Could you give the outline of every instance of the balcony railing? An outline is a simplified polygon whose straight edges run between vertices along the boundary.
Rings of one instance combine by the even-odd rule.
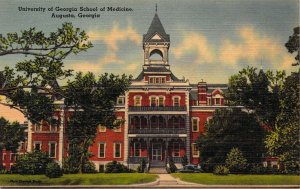
[[[129,111],[186,111],[186,106],[130,106],[129,109]]]
[[[132,163],[139,163],[144,159],[147,164],[149,162],[148,157],[129,157],[129,162]]]
[[[128,134],[186,134],[186,129],[184,128],[158,128],[160,129],[153,128],[149,129],[151,128],[134,129],[129,128],[128,132],[130,133]]]
[[[173,162],[176,163],[182,163],[183,159],[183,157],[172,157]],[[169,160],[169,156],[167,160],[168,162]]]

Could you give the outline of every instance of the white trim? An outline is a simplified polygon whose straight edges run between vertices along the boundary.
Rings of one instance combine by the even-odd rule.
[[[36,144],[40,144],[40,149],[38,150],[42,150],[42,141],[34,141],[33,144],[34,150],[36,150],[35,146],[36,148]]]
[[[6,157],[6,153],[3,153],[2,156],[2,161],[7,160],[5,159]]]
[[[142,149],[141,142],[134,142],[133,156],[136,157],[141,157],[141,153]],[[140,146],[139,151],[139,156],[136,156],[135,151],[136,153],[136,144],[139,144],[139,148]]]
[[[213,116],[208,116],[210,117],[207,117],[206,121],[209,122],[212,118],[213,120]]]
[[[200,120],[199,117],[192,117],[191,120],[192,132],[199,132],[199,124]],[[193,121],[196,120],[197,122],[197,130],[194,130],[194,127],[193,123],[194,125]]]
[[[140,95],[135,95],[134,98],[134,106],[142,106],[142,96]],[[136,97],[137,99],[139,96],[140,100],[139,105],[137,105],[136,101]]]
[[[57,154],[56,152],[57,148],[57,142],[55,141],[49,141],[48,144],[48,154],[50,158],[56,158]],[[50,156],[51,152],[50,154],[51,150],[51,144],[55,144],[54,155],[53,157]]]
[[[106,156],[106,142],[98,142],[98,158],[105,158]],[[104,157],[100,157],[100,144],[104,144]]]
[[[178,106],[180,106],[180,104],[181,96],[175,95],[177,96],[172,96],[172,103],[174,107],[175,105],[175,98],[178,98]]]
[[[107,128],[104,126],[100,124],[99,123],[98,128],[99,132],[101,133],[105,133]],[[102,129],[103,129],[103,130],[102,131]]]
[[[193,146],[197,146],[195,147],[198,148],[196,143],[192,143],[191,145],[192,151],[192,157],[199,157],[200,156],[199,149],[197,151],[197,155],[194,155],[193,151],[194,153],[194,149]]]
[[[113,147],[114,145],[113,157],[116,158],[122,158],[122,143],[120,142],[114,142],[114,143]],[[120,157],[116,157],[115,154],[116,156],[116,144],[119,144],[120,146]]]

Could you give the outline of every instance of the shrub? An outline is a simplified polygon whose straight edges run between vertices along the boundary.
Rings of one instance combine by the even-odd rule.
[[[146,162],[143,158],[140,162],[140,164],[137,169],[137,172],[140,173],[144,173],[145,171],[146,166]]]
[[[277,174],[281,172],[276,168],[278,167],[265,167],[261,164],[253,164],[250,168],[250,173],[253,174]]]
[[[227,153],[227,157],[225,161],[226,166],[230,171],[232,173],[244,173],[247,168],[247,161],[244,157],[241,151],[237,148],[232,148],[228,154]]]
[[[46,169],[46,171],[45,175],[50,178],[58,178],[62,176],[63,175],[63,171],[59,165],[59,164],[55,162],[50,162],[52,163],[48,163]]]
[[[48,157],[48,154],[40,151],[34,151],[36,152],[32,152],[22,155],[19,156],[16,162],[16,169],[19,174],[45,174],[46,170],[47,164],[53,161],[53,160]]]
[[[131,172],[126,166],[116,161],[113,161],[106,164],[105,174],[106,173],[126,173]]]
[[[222,165],[217,165],[219,166],[216,166],[213,172],[215,175],[228,175],[229,173],[229,169],[227,167]]]
[[[169,170],[167,170],[168,172],[173,173],[177,171],[177,168],[174,162],[172,157],[170,155],[169,159],[168,164],[169,162]]]
[[[89,161],[85,163],[83,169],[83,173],[96,173],[97,172],[95,166],[96,165],[92,162]]]
[[[64,158],[63,167],[63,172],[66,174],[71,174],[78,173],[79,171],[79,167],[74,165],[70,159],[71,158],[66,158],[65,160]]]

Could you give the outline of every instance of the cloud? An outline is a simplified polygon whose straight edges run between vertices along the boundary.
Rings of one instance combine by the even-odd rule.
[[[196,53],[196,56],[195,63],[200,63],[198,64],[205,63],[212,63],[214,60],[214,49],[210,47],[207,38],[199,33],[191,32],[185,36],[181,43],[176,46],[173,50],[173,52],[175,56],[175,58],[179,59],[183,57],[185,55],[193,53]]]
[[[128,40],[133,42],[138,45],[141,41],[141,35],[133,28],[131,24],[128,24],[127,28],[123,29],[119,28],[119,24],[118,23],[114,23],[111,30],[110,31],[92,30],[88,32],[87,33],[90,38],[91,41],[103,41],[106,45],[109,51],[113,51],[114,52],[118,51],[119,47],[118,46],[118,42],[126,41]]]
[[[131,63],[127,65],[125,69],[126,69],[126,72],[127,70],[130,74],[136,71],[140,68],[140,64],[138,63]]]
[[[224,39],[219,50],[219,61],[226,65],[235,66],[239,64],[239,62],[244,61],[254,64],[255,66],[259,66],[261,62],[264,63],[268,63],[273,64],[270,66],[281,69],[288,68],[287,65],[291,66],[290,65],[292,61],[292,56],[289,55],[284,48],[285,47],[272,36],[267,36],[263,35],[256,31],[255,31],[253,27],[245,26],[236,30],[239,38],[239,40],[234,42],[228,39]]]

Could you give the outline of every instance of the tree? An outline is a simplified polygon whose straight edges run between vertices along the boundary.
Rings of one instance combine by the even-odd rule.
[[[83,170],[86,163],[91,155],[89,151],[89,148],[93,143],[97,133],[97,128],[99,124],[111,128],[115,127],[120,125],[121,121],[117,121],[115,116],[114,107],[117,97],[124,93],[130,83],[131,76],[129,77],[124,75],[120,76],[104,74],[96,78],[94,74],[90,73],[85,74],[79,73],[76,76],[74,81],[69,81],[63,94],[68,97],[65,101],[67,108],[71,108],[74,110],[68,122],[68,126],[66,130],[69,144],[69,160],[68,158],[69,167],[73,167],[81,173]]]
[[[0,119],[0,151],[4,150],[2,149],[10,150],[14,152],[16,151],[19,146],[19,142],[24,141],[25,138],[24,133],[25,128],[21,126],[18,122],[13,122],[11,123],[2,117]]]
[[[299,91],[299,70],[298,73],[292,73],[285,81],[283,89],[280,96],[281,111],[277,118],[275,130],[270,133],[265,141],[269,154],[273,155],[278,156],[280,161],[284,166],[284,171],[287,173],[299,173],[300,165],[300,156],[299,158],[300,144],[299,133],[300,129],[299,122],[300,118],[299,113],[300,106]]]
[[[257,74],[257,69],[252,67],[247,67],[242,70],[237,74],[231,76],[229,80],[228,93],[225,94],[228,104],[229,105],[244,106],[249,112],[253,112],[259,122],[263,125],[267,125],[270,129],[274,129],[276,118],[279,112],[279,95],[285,75],[285,71],[277,71],[275,74],[271,71],[267,71],[266,73],[261,69]]]
[[[212,171],[215,166],[220,164],[224,164],[226,159],[227,155],[232,148],[238,148],[242,152],[249,163],[256,163],[261,161],[262,154],[265,150],[264,147],[264,143],[265,131],[260,125],[255,118],[252,113],[247,113],[238,108],[228,108],[226,109],[220,109],[215,111],[213,117],[205,126],[205,130],[204,134],[200,135],[197,142],[201,155],[201,163],[204,170],[208,171]]]
[[[245,171],[247,167],[247,159],[245,159],[242,152],[237,148],[232,148],[228,154],[227,153],[227,157],[225,161],[226,166],[230,171],[232,173],[241,173]]]
[[[42,31],[38,31],[34,28],[22,31],[21,34],[15,33],[9,33],[5,36],[0,33],[0,56],[14,55],[18,54],[33,57],[17,63],[14,69],[7,67],[3,70],[0,71],[0,95],[5,97],[6,101],[1,100],[0,104],[14,108],[20,111],[33,123],[38,123],[42,120],[46,120],[52,122],[51,118],[54,110],[53,99],[54,99],[61,95],[61,89],[59,85],[59,81],[71,76],[72,70],[64,70],[62,60],[71,54],[77,54],[92,47],[92,45],[88,40],[86,33],[78,28],[74,28],[71,23],[64,23],[61,28],[58,28],[56,32],[51,32],[47,37]]]
[[[289,36],[289,39],[285,45],[285,46],[287,49],[289,53],[293,53],[295,52],[297,53],[295,57],[296,62],[291,65],[295,66],[299,65],[300,57],[299,58],[300,54],[299,56],[300,51],[299,46],[299,37],[300,39],[299,32],[299,26],[294,28],[294,32],[292,36]]]
[[[48,154],[45,152],[38,151],[34,151],[34,152],[27,153],[18,157],[16,163],[16,169],[18,173],[23,174],[29,174],[33,175],[38,174],[45,174],[46,172],[47,165],[53,161],[53,160],[49,158]]]

